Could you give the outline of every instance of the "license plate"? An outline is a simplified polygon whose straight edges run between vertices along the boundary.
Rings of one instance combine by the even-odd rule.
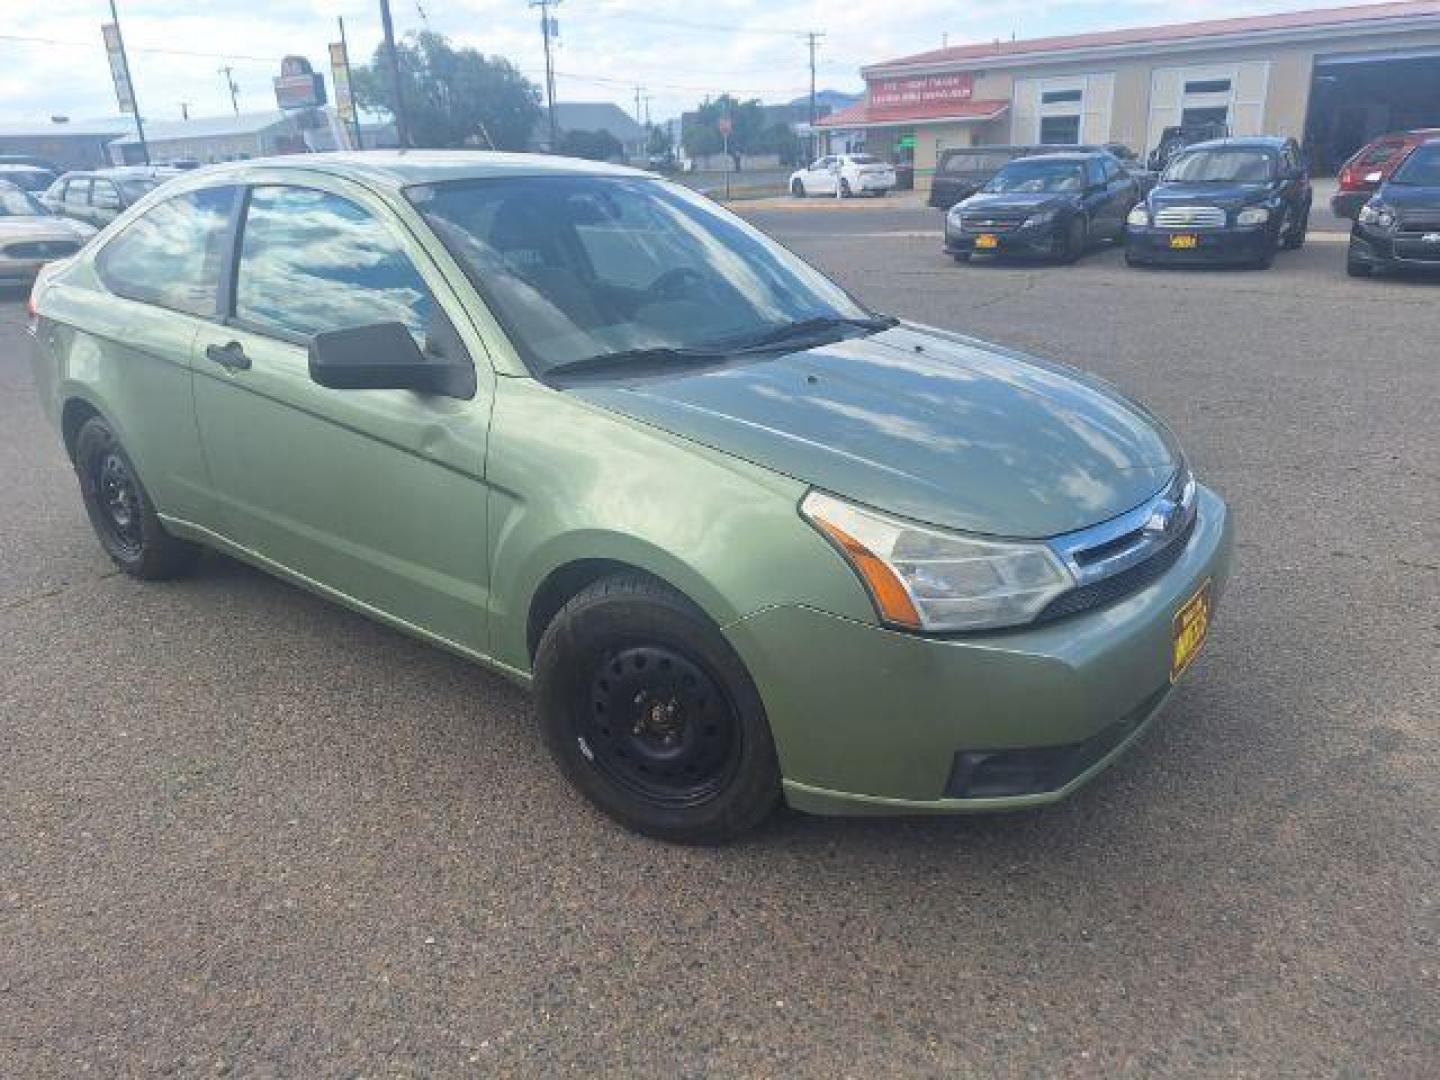
[[[992,234],[981,234],[976,238],[975,245],[977,249],[996,249],[999,245],[998,237]]]
[[[1172,623],[1172,648],[1171,681],[1178,679],[1199,652],[1207,636],[1211,610],[1211,583],[1208,579],[1175,613]]]
[[[1169,237],[1169,247],[1172,249],[1189,250],[1198,248],[1199,240],[1198,236],[1191,234],[1176,234]]]

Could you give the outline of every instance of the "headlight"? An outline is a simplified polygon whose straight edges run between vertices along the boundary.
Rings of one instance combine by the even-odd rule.
[[[1046,225],[1055,220],[1058,212],[1054,209],[1049,209],[1033,215],[1026,219],[1025,225],[1033,227]]]
[[[1269,220],[1270,211],[1263,207],[1251,207],[1240,210],[1236,218],[1237,225],[1244,226],[1262,225]]]
[[[956,203],[947,213],[947,220],[951,223],[958,227],[961,223],[962,215],[960,205]]]
[[[882,620],[893,627],[939,633],[1013,626],[1030,621],[1052,600],[1074,586],[1074,579],[1056,554],[1044,543],[1005,542],[960,535],[892,517],[813,490],[801,501],[801,514],[832,542],[865,584]]]
[[[1131,209],[1127,218],[1127,224],[1135,226],[1150,226],[1150,215],[1147,206],[1143,204],[1138,204]]]
[[[1358,215],[1358,221],[1363,224],[1374,225],[1382,229],[1390,229],[1395,223],[1394,214],[1382,204],[1378,204],[1371,202],[1362,207]]]

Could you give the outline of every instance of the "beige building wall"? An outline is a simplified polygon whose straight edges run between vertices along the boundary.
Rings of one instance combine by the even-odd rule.
[[[1348,35],[1339,30],[1322,41],[1294,45],[1262,44],[1191,50],[1157,50],[1149,56],[1137,58],[1093,58],[990,70],[967,67],[975,76],[974,99],[1010,101],[1010,112],[1000,121],[988,124],[930,125],[876,129],[870,133],[872,147],[888,147],[900,131],[913,131],[915,138],[916,187],[927,191],[940,150],[979,144],[1024,143],[1035,140],[1035,112],[1017,100],[1017,82],[1023,98],[1030,93],[1024,83],[1085,78],[1087,96],[1081,141],[1122,143],[1142,153],[1152,148],[1160,117],[1151,117],[1157,71],[1172,69],[1233,69],[1232,120],[1238,133],[1304,137],[1313,72],[1317,57],[1440,49],[1440,31],[1406,32],[1388,35]],[[1108,96],[1108,120],[1102,123],[1092,103],[1096,92]]]

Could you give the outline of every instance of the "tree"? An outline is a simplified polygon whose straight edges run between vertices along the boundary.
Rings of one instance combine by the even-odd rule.
[[[558,143],[557,151],[562,155],[600,161],[623,159],[624,149],[619,139],[610,132],[603,130],[588,131],[578,130],[569,130],[562,133]]]
[[[742,155],[760,151],[762,134],[764,129],[764,115],[760,101],[753,99],[742,102],[727,93],[701,104],[694,113],[694,123],[687,123],[682,137],[685,150],[691,158],[723,152],[727,146],[736,171],[740,171]],[[731,129],[727,140],[718,127],[721,117],[729,117]]]
[[[671,134],[667,127],[653,124],[648,126],[646,149],[647,155],[654,157],[667,157],[673,153],[673,142]]]
[[[487,57],[470,47],[455,49],[444,35],[428,31],[408,35],[396,48],[411,139],[416,147],[442,148],[475,145],[514,150],[525,148],[541,115],[539,90],[503,57]],[[393,90],[383,44],[377,48],[371,63],[354,68],[353,79],[356,99],[361,107],[395,113]]]

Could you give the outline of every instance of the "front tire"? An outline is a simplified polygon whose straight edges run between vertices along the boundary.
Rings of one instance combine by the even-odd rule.
[[[1078,216],[1073,218],[1067,227],[1061,258],[1061,262],[1068,265],[1077,262],[1085,252],[1088,246],[1089,238],[1088,224],[1084,218]]]
[[[1285,250],[1299,250],[1304,246],[1308,231],[1310,209],[1308,206],[1301,216],[1292,221],[1291,227],[1284,239],[1283,246]]]
[[[807,197],[807,192],[801,179],[797,178],[791,182],[791,192],[794,197],[803,199]]]
[[[103,549],[124,573],[140,580],[163,580],[185,575],[193,569],[200,552],[198,546],[166,533],[131,462],[108,423],[96,415],[83,424],[76,435],[74,463],[88,517]]]
[[[1347,257],[1346,271],[1348,276],[1354,278],[1367,278],[1372,276],[1374,272],[1374,267],[1370,264],[1356,259],[1352,257]]]
[[[840,190],[840,194],[842,198],[851,198],[853,193],[852,189],[847,179],[841,178],[839,182]]]
[[[646,835],[681,843],[722,843],[756,826],[768,816],[780,798],[780,771],[763,705],[746,669],[719,631],[695,605],[660,582],[639,574],[620,574],[597,581],[568,602],[542,635],[535,662],[536,696],[543,738],[564,775],[595,805],[623,825]]]

